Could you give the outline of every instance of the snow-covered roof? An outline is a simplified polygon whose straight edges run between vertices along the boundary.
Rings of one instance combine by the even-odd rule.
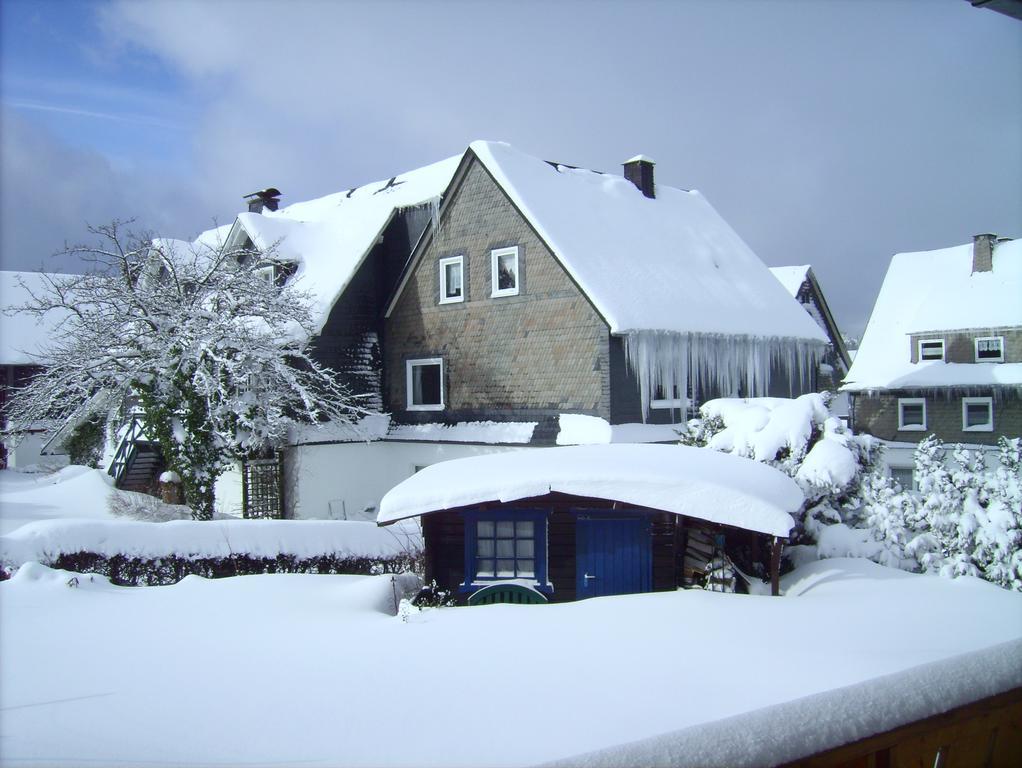
[[[31,292],[37,293],[44,290],[48,283],[41,273],[32,272],[0,271],[0,348],[0,365],[16,365],[35,364],[40,353],[45,347],[54,328],[67,314],[51,311],[41,318],[25,312],[8,314],[2,310],[23,305],[31,300]],[[52,273],[51,278],[60,279],[70,276]]]
[[[656,198],[648,198],[622,176],[554,165],[518,151],[504,143],[475,141],[469,147],[489,171],[601,313],[616,334],[644,331],[797,339],[826,343],[826,336],[772,276],[763,263],[699,193],[656,184]]]
[[[265,210],[261,213],[244,212],[238,215],[237,223],[251,238],[257,249],[264,250],[276,244],[278,257],[298,264],[293,284],[311,294],[313,314],[320,329],[333,307],[396,210],[437,202],[457,168],[460,155],[397,176],[312,200],[293,204],[276,211]]]
[[[801,265],[797,266],[792,266],[770,267],[769,269],[776,279],[781,283],[791,296],[795,297],[808,276],[810,265]]]
[[[1022,384],[1022,363],[949,363],[941,361],[911,362],[910,335],[987,328],[1022,327],[1022,240],[998,243],[993,254],[993,269],[987,272],[972,272],[973,245],[969,244],[934,251],[896,254],[892,259],[853,363],[842,388],[847,391],[958,386],[1001,386]]]
[[[383,524],[432,512],[495,501],[504,502],[540,496],[553,492],[618,501],[786,538],[794,524],[791,514],[801,507],[805,497],[794,481],[772,467],[747,459],[694,447],[644,444],[611,444],[532,449],[451,460],[428,466],[389,491],[381,501],[378,522]]]

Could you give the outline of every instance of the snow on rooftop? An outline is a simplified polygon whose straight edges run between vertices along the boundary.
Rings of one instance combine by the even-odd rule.
[[[972,244],[933,251],[897,254],[892,259],[853,363],[842,388],[847,391],[893,388],[919,388],[953,386],[1022,385],[1022,363],[947,363],[940,361],[911,363],[910,334],[1022,326],[1022,239],[1000,243],[994,250],[992,271],[972,273]]]
[[[435,511],[494,501],[506,502],[555,492],[618,501],[783,537],[787,536],[794,524],[791,514],[799,509],[805,499],[795,482],[772,467],[747,459],[690,447],[647,444],[608,444],[535,449],[457,459],[428,466],[392,489],[382,499],[377,521],[382,524]]]
[[[551,165],[502,143],[477,141],[469,146],[543,238],[566,269],[604,316],[614,333],[650,331],[795,339],[826,343],[826,337],[807,314],[783,289],[755,254],[697,191],[685,191],[658,184],[656,199],[646,198],[633,184],[620,176]]]
[[[46,290],[47,280],[38,272],[0,271],[0,365],[16,365],[35,364],[39,355],[47,345],[51,333],[59,322],[66,314],[50,311],[42,319],[25,312],[8,314],[5,310],[25,304],[31,300],[31,294]],[[55,274],[49,276],[58,279],[71,277],[67,275]]]
[[[810,265],[801,265],[797,266],[792,266],[770,267],[769,270],[774,276],[784,287],[792,297],[795,297],[808,276]]]
[[[260,251],[276,244],[278,257],[298,263],[294,284],[311,295],[313,313],[319,329],[325,323],[329,313],[396,210],[435,203],[448,185],[460,160],[460,155],[397,176],[313,200],[289,205],[277,211],[247,212],[239,214],[238,221]]]

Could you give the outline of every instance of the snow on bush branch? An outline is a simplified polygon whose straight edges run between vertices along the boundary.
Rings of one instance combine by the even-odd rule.
[[[281,268],[274,248],[261,252],[227,249],[223,243],[203,245],[161,240],[125,231],[121,222],[90,229],[100,243],[69,247],[65,253],[81,259],[91,268],[89,274],[64,276],[44,275],[44,289],[29,292],[32,299],[14,311],[36,314],[65,312],[38,361],[44,368],[5,408],[10,432],[16,435],[32,424],[77,422],[96,414],[110,416],[127,402],[137,402],[170,467],[181,475],[187,500],[197,519],[212,517],[214,482],[232,460],[278,445],[293,422],[347,421],[364,411],[333,371],[320,365],[309,353],[308,342],[314,328],[307,295],[292,286],[267,280],[267,268]]]
[[[888,566],[946,574],[977,576],[1010,589],[1022,589],[1022,439],[999,438],[997,466],[989,466],[985,452],[956,446],[949,451],[934,435],[921,442],[915,453],[915,476],[919,491],[903,489],[879,467],[880,443],[870,436],[853,434],[828,412],[826,395],[810,394],[797,398],[714,399],[701,408],[702,418],[691,421],[683,442],[729,452],[770,464],[797,480],[808,502],[792,538],[793,543],[813,546],[819,556],[864,556]]]

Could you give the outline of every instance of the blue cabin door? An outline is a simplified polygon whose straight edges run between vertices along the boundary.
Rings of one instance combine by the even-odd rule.
[[[649,522],[642,518],[611,519],[579,516],[577,520],[576,535],[577,599],[599,596],[647,592],[652,590],[651,546]]]

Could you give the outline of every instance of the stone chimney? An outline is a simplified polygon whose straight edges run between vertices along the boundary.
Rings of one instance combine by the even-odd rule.
[[[988,272],[992,271],[992,257],[994,249],[998,239],[996,235],[987,233],[985,234],[978,234],[973,237],[973,249],[972,272]]]
[[[654,169],[655,161],[643,155],[639,155],[624,162],[623,165],[625,178],[630,181],[648,198],[655,198]]]
[[[271,187],[260,191],[244,195],[244,199],[248,202],[248,208],[249,212],[260,213],[265,209],[272,211],[276,211],[279,206],[279,200],[281,193],[278,189]]]

